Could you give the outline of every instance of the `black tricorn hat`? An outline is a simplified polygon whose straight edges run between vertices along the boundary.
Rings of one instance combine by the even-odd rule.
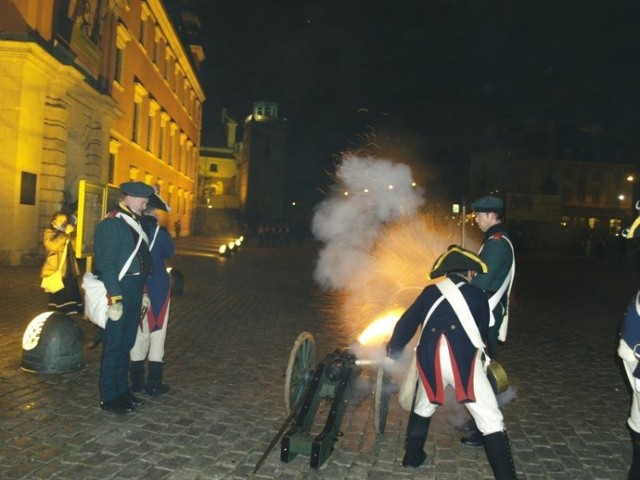
[[[171,211],[171,207],[166,203],[158,193],[153,193],[149,198],[148,205],[147,203],[147,208],[154,208],[169,212]]]
[[[487,273],[488,269],[487,264],[475,254],[470,251],[455,245],[451,245],[435,262],[429,275],[429,279],[433,279],[442,276],[449,272],[458,271],[466,272],[467,271],[473,271],[481,273]]]

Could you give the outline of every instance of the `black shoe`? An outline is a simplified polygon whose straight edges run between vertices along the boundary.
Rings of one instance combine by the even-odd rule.
[[[139,407],[144,405],[145,401],[135,396],[134,396],[132,392],[128,392],[124,394],[123,395],[125,402],[129,402],[133,407]]]
[[[477,428],[475,422],[473,418],[472,418],[468,420],[468,421],[461,425],[455,426],[454,427],[455,430],[461,433],[469,433],[473,432],[478,429]]]
[[[148,396],[156,398],[165,395],[170,389],[168,385],[162,383],[158,383],[153,386],[148,385],[145,389],[144,393]]]
[[[406,452],[402,461],[402,467],[412,467],[416,468],[423,464],[427,458],[427,454],[422,450],[414,455],[409,455]]]
[[[478,430],[475,430],[470,436],[461,438],[460,442],[465,446],[472,447],[481,447],[484,445],[484,441],[482,433]]]
[[[123,402],[118,398],[108,401],[101,402],[101,409],[104,411],[120,415],[124,415],[132,413],[134,410],[133,406],[130,405]]]

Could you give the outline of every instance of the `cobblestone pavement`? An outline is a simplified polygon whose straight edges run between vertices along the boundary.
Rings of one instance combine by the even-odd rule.
[[[400,466],[407,417],[393,396],[385,434],[375,436],[373,417],[372,373],[364,369],[341,426],[344,433],[328,461],[320,470],[310,469],[308,456],[298,456],[289,464],[280,462],[279,442],[256,474],[251,472],[285,418],[283,375],[294,340],[302,330],[316,335],[318,358],[351,342],[336,327],[328,306],[332,300],[315,286],[311,274],[315,257],[313,247],[265,248],[249,245],[232,259],[215,256],[218,239],[190,238],[178,240],[179,254],[170,264],[184,273],[185,293],[173,300],[167,341],[165,379],[172,389],[165,399],[150,399],[132,415],[121,417],[106,414],[99,409],[97,387],[99,348],[85,351],[86,367],[79,371],[59,374],[35,374],[21,370],[21,336],[30,319],[42,311],[47,297],[40,291],[37,266],[0,267],[1,308],[0,323],[0,477],[4,479],[243,479],[461,479],[468,480],[493,478],[483,450],[461,447],[451,419],[460,410],[448,404],[436,412],[427,444],[428,460],[423,467],[409,471]],[[509,342],[501,349],[501,358],[518,396],[504,410],[519,477],[530,480],[553,479],[624,479],[632,451],[625,425],[630,397],[615,357],[616,330],[627,303],[640,283],[637,273],[627,263],[612,259],[550,259],[520,258],[514,293]],[[96,330],[89,322],[79,320],[88,345]]]

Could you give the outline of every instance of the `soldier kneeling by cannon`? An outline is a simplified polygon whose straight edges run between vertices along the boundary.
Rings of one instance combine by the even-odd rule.
[[[487,272],[487,266],[476,254],[456,246],[452,246],[437,259],[429,276],[433,279],[445,276],[439,283],[427,286],[396,323],[392,336],[387,345],[388,360],[398,359],[418,328],[422,325],[422,332],[416,350],[416,359],[410,368],[418,368],[412,399],[405,443],[405,453],[401,464],[406,467],[417,467],[424,463],[427,457],[424,448],[432,416],[438,405],[444,404],[444,388],[450,384],[455,390],[458,401],[466,406],[484,437],[485,450],[496,479],[517,479],[502,415],[486,371],[490,361],[485,351],[490,319],[489,305],[485,293],[468,282],[469,272]]]

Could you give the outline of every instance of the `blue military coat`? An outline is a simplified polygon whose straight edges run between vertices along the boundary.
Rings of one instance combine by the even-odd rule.
[[[456,393],[459,402],[475,402],[475,393],[473,387],[473,373],[478,349],[474,346],[450,304],[445,299],[436,306],[421,333],[417,353],[420,376],[430,402],[437,404],[444,404],[444,390],[438,357],[438,349],[441,338],[446,337],[452,355],[451,362],[456,380]],[[421,327],[430,309],[440,298],[442,294],[436,285],[428,285],[397,322],[387,348],[392,358],[397,358],[414,335],[417,329]],[[488,333],[490,316],[487,296],[482,290],[470,284],[461,275],[450,273],[449,277],[458,287],[467,303],[476,323],[482,339],[486,343]]]

